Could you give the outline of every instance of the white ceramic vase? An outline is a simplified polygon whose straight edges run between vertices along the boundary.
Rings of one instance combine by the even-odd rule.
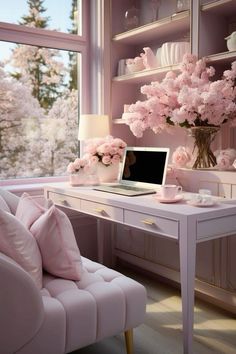
[[[100,183],[113,182],[117,181],[119,172],[119,163],[116,164],[112,164],[108,166],[105,165],[100,162],[99,161],[97,168],[97,173]]]
[[[161,50],[161,62],[162,66],[167,66],[181,63],[183,59],[184,54],[186,53],[190,53],[190,43],[188,42],[167,42],[162,45]]]

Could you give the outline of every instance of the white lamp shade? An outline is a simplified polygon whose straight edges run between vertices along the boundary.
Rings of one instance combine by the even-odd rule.
[[[81,140],[94,139],[92,138],[104,137],[110,134],[110,130],[109,119],[108,115],[86,114],[82,114],[84,115],[80,115],[79,126],[78,139]]]

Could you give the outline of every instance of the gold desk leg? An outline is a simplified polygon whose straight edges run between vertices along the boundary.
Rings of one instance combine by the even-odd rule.
[[[133,354],[133,330],[131,329],[128,330],[124,332],[125,335],[126,349],[127,354]]]

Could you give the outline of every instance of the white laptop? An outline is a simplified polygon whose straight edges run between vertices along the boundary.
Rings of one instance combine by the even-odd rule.
[[[112,184],[100,185],[93,188],[96,190],[113,193],[120,194],[127,196],[135,196],[156,193],[160,186],[165,183],[168,162],[169,154],[169,148],[143,147],[126,147],[121,170],[119,174],[119,178],[118,183]]]

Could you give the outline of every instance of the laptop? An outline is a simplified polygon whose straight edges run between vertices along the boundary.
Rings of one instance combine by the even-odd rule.
[[[143,147],[125,147],[124,156],[121,169],[119,176],[118,183],[112,184],[100,185],[93,188],[96,190],[129,196],[136,196],[156,193],[160,186],[165,183],[168,162],[169,154],[169,148]]]

